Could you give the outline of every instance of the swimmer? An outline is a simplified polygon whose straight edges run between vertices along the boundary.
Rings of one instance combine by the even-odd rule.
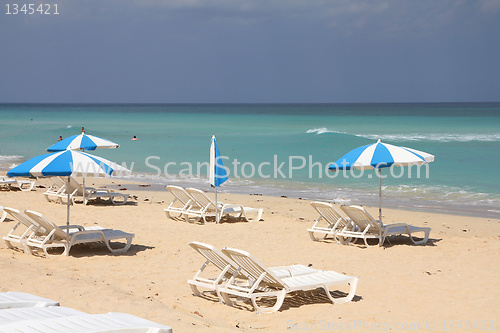
[[[133,141],[138,140],[136,136],[135,136],[130,140],[135,140]]]
[[[84,133],[85,133],[85,131],[84,127],[82,127],[81,132]]]
[[[62,141],[64,139],[62,138],[64,137],[60,136],[58,141]]]

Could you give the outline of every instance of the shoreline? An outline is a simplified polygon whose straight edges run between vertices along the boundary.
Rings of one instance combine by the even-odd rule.
[[[219,193],[251,195],[261,195],[280,198],[284,196],[290,198],[350,205],[360,205],[370,207],[378,207],[378,193],[357,189],[353,190],[352,195],[345,199],[329,199],[328,194],[342,192],[344,187],[332,187],[328,193],[324,195],[319,189],[310,196],[310,189],[304,189],[305,185],[316,186],[324,186],[324,184],[283,181],[277,181],[271,185],[256,184],[259,180],[249,179],[233,179],[218,189]],[[430,206],[433,200],[424,201],[420,198],[420,202],[412,201],[412,197],[406,197],[405,201],[395,202],[393,198],[384,198],[384,192],[382,192],[383,200],[382,209],[394,209],[421,212],[458,215],[496,219],[500,217],[500,210],[495,210],[496,205],[491,204],[486,207],[479,207],[472,205],[455,204],[456,200],[447,200],[448,205],[443,205],[444,199],[435,206]],[[194,187],[213,193],[213,189],[208,187],[208,179],[202,178],[153,178],[141,173],[126,177],[112,177],[108,179],[111,184],[122,182],[135,183],[143,183],[151,185],[152,190],[166,190],[165,185],[177,185],[183,187]],[[5,174],[11,168],[0,167],[0,176]],[[149,187],[142,188],[137,186],[136,190],[143,191]],[[361,199],[355,198],[358,195]],[[96,180],[92,178],[90,182]]]

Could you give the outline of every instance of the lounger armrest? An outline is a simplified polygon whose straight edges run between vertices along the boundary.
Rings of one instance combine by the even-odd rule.
[[[81,231],[83,231],[86,229],[83,226],[79,225],[62,225],[57,226],[65,231],[69,226],[69,229],[75,229],[75,228]]]
[[[91,188],[93,189],[89,190],[90,193],[101,192],[106,192],[108,193],[115,192],[111,190],[106,188]]]
[[[408,224],[404,223],[394,223],[396,224],[384,225],[383,226],[383,230],[386,231],[392,228],[397,227],[408,227]]]
[[[104,242],[105,238],[104,234],[102,230],[83,230],[85,231],[80,231],[71,235],[71,241],[73,241],[73,239],[76,239],[74,238],[83,234],[100,234]]]

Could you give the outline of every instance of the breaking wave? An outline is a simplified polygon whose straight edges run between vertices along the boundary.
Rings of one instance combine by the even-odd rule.
[[[423,141],[446,142],[471,142],[475,141],[488,142],[496,142],[500,141],[500,133],[486,134],[460,134],[456,133],[442,134],[419,133],[397,134],[360,134],[350,133],[332,130],[322,127],[324,128],[318,128],[310,129],[305,132],[308,134],[317,134],[317,135],[329,133],[334,134],[347,134],[376,141],[378,139],[390,141]]]
[[[0,155],[0,162],[9,161],[15,161],[19,160],[23,158],[23,156],[15,155]]]

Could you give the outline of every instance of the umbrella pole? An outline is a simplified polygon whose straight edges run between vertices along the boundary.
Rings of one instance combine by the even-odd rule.
[[[70,212],[70,176],[68,176],[67,181],[67,188],[66,186],[67,194],[67,246],[69,246],[69,230]],[[65,253],[67,254],[65,255],[69,255],[69,251]]]
[[[382,170],[378,169],[379,187],[379,220],[381,224],[382,222],[382,200],[381,183],[381,171]]]
[[[84,205],[86,205],[85,196],[85,175],[83,178],[83,186],[82,184],[83,190],[83,201]]]
[[[218,216],[218,210],[217,193],[217,187],[215,187],[215,205],[216,219],[216,223],[219,223],[220,221],[219,217]]]

